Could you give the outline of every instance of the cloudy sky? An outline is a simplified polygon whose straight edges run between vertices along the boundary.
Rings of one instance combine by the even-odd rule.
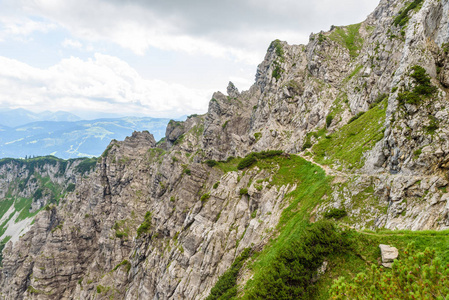
[[[213,92],[218,90],[225,91],[228,81],[232,81],[240,90],[248,89],[253,82],[257,66],[262,60],[271,41],[275,39],[285,40],[291,44],[306,44],[310,33],[329,29],[331,25],[345,25],[361,22],[376,6],[379,0],[233,0],[223,1],[201,0],[0,0],[0,109],[19,107],[38,112],[44,110],[61,110],[73,112],[83,117],[98,117],[105,113],[121,115],[142,115],[158,117],[175,117],[196,113],[204,113]]]

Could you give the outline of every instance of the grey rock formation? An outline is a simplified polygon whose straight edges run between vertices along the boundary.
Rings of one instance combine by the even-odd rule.
[[[392,264],[393,263],[395,259],[397,259],[399,254],[397,248],[389,245],[380,244],[379,247],[381,251],[382,265],[387,268],[391,268]]]
[[[330,207],[345,209],[349,225],[356,228],[423,229],[444,229],[449,227],[449,143],[447,95],[444,87],[447,83],[448,1],[425,0],[420,10],[411,12],[407,27],[393,26],[393,20],[406,3],[398,0],[382,0],[377,8],[364,22],[311,35],[309,45],[292,45],[276,40],[270,46],[263,62],[258,66],[255,83],[249,90],[240,92],[230,83],[227,90],[228,96],[220,92],[213,93],[206,115],[191,116],[184,122],[169,122],[165,141],[156,145],[149,133],[136,134],[122,142],[113,140],[99,161],[96,172],[81,181],[75,192],[67,196],[58,207],[40,213],[30,231],[17,242],[8,244],[4,252],[4,265],[0,273],[0,295],[7,299],[105,299],[112,297],[123,299],[204,299],[219,277],[246,247],[262,249],[271,237],[288,200],[285,196],[297,186],[287,183],[277,188],[267,183],[274,173],[254,167],[243,171],[230,171],[202,164],[206,159],[225,160],[232,156],[243,156],[254,151],[277,149],[301,155],[322,166],[326,173],[333,176],[332,189],[313,211],[311,218],[319,220]],[[415,65],[425,69],[436,91],[421,103],[398,101],[417,84],[412,74]],[[347,143],[345,150],[338,144],[326,147],[325,141]],[[346,39],[349,33],[354,34],[353,45]],[[356,115],[364,122],[353,121]],[[241,189],[247,189],[248,193],[239,194]],[[249,279],[248,274],[239,283]]]

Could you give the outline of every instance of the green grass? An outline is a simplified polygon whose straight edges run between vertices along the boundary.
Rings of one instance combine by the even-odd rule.
[[[287,184],[297,184],[297,188],[286,196],[289,200],[288,207],[283,210],[277,229],[279,232],[279,236],[268,244],[263,251],[257,254],[257,258],[252,267],[255,275],[253,280],[248,282],[246,289],[250,290],[256,286],[262,275],[264,270],[275,262],[279,254],[288,245],[301,238],[309,223],[309,216],[314,207],[320,202],[324,195],[330,194],[331,190],[329,185],[331,178],[327,177],[322,169],[315,165],[297,156],[291,155],[290,159],[282,157],[276,157],[260,161],[256,164],[261,168],[268,169],[278,169],[277,174],[274,175],[271,184],[277,186],[281,186]]]
[[[399,259],[409,243],[414,242],[415,246],[418,251],[423,251],[427,248],[432,248],[436,250],[436,254],[445,264],[449,263],[449,231],[402,231],[380,230],[375,232],[369,231],[358,232],[353,230],[347,230],[346,237],[351,245],[350,251],[334,255],[329,258],[329,264],[328,271],[325,273],[317,284],[318,291],[316,299],[329,299],[329,288],[335,279],[341,276],[348,278],[353,278],[358,272],[365,272],[370,269],[373,264],[377,265],[377,260],[380,256],[379,244],[385,244],[395,246],[399,251]]]
[[[316,144],[312,148],[318,162],[322,164],[331,164],[336,162],[345,163],[349,168],[356,167],[362,167],[364,162],[362,158],[364,153],[372,148],[383,136],[386,106],[386,102],[384,99],[381,103],[368,111],[352,122],[342,127],[340,131],[333,133],[330,138],[322,139]]]
[[[217,165],[217,167],[225,173],[234,171],[238,171],[237,167],[238,165],[242,159],[243,158],[237,157],[230,157],[225,161],[219,161]]]
[[[344,47],[346,47],[349,51],[350,56],[353,58],[357,57],[360,49],[362,48],[364,41],[359,32],[361,24],[360,22],[359,24],[355,24],[344,27],[336,27],[334,31],[329,35],[330,39],[340,44]]]

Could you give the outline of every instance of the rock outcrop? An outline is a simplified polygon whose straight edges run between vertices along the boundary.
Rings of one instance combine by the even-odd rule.
[[[204,299],[219,277],[245,248],[263,249],[269,239],[276,237],[276,227],[289,200],[286,196],[297,187],[297,181],[273,185],[277,167],[237,170],[232,158],[267,149],[276,149],[302,156],[319,165],[332,177],[331,190],[311,212],[310,220],[319,220],[330,207],[347,211],[346,223],[354,228],[427,229],[444,229],[449,227],[448,159],[449,155],[447,80],[447,60],[449,1],[424,0],[417,9],[407,11],[408,4],[398,0],[382,0],[376,10],[362,23],[343,27],[333,27],[331,31],[312,34],[308,45],[292,45],[276,40],[269,46],[266,57],[257,70],[255,84],[247,91],[240,91],[230,82],[226,94],[215,92],[205,115],[191,116],[184,122],[169,122],[165,140],[156,143],[149,133],[135,133],[124,141],[112,141],[98,163],[96,170],[57,206],[40,213],[30,231],[15,243],[8,243],[4,251],[4,264],[0,274],[0,297],[7,299],[103,299],[111,297],[123,299]]]

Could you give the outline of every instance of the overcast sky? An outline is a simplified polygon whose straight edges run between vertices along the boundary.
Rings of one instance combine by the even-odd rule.
[[[346,25],[361,22],[378,5],[378,0],[241,0],[216,1],[206,0],[0,0],[0,108],[23,108],[38,112],[44,110],[61,110],[73,112],[81,116],[99,117],[103,113],[123,115],[142,115],[158,117],[174,117],[207,111],[207,105],[213,92],[218,90],[225,91],[229,80],[241,90],[246,90],[253,83],[257,65],[262,61],[268,46],[273,39],[280,39],[292,44],[306,44],[310,33],[329,29],[331,25]]]

